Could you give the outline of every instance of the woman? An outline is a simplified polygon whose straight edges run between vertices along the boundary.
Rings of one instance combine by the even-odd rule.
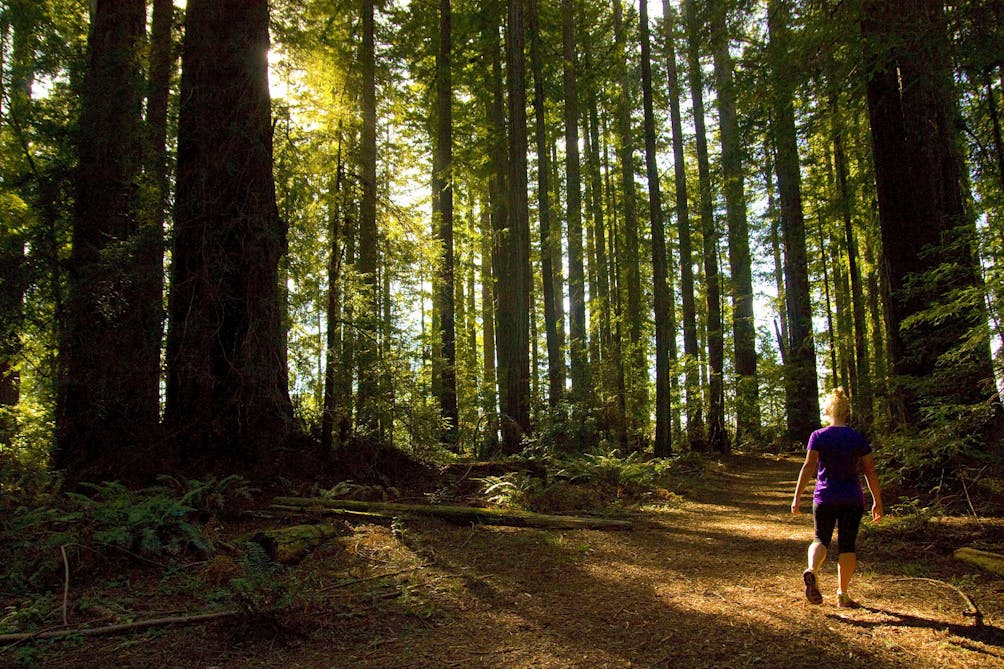
[[[838,388],[828,398],[824,411],[831,425],[814,432],[809,438],[806,458],[801,470],[791,506],[791,514],[800,514],[800,495],[814,472],[817,478],[813,498],[814,538],[808,550],[808,567],[803,574],[806,599],[813,604],[821,604],[823,597],[817,585],[818,570],[825,561],[835,525],[838,532],[838,578],[837,605],[842,608],[859,608],[858,604],[849,596],[849,587],[856,565],[856,540],[865,502],[858,471],[860,461],[873,502],[871,513],[873,521],[877,521],[884,515],[880,488],[870,445],[863,435],[847,425],[849,414],[849,402],[842,388]]]

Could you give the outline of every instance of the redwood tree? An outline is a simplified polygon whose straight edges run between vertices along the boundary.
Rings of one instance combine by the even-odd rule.
[[[272,168],[273,144],[267,69],[269,15],[267,0],[188,0],[183,54],[177,164],[174,243],[167,350],[167,426],[187,457],[220,456],[252,457],[275,445],[289,431],[292,415],[284,357],[278,267],[285,243],[285,228],[278,216]]]
[[[867,43],[867,95],[874,153],[884,267],[889,289],[890,356],[898,385],[895,395],[902,418],[912,426],[930,426],[933,414],[925,415],[923,408],[949,409],[982,403],[994,392],[982,281],[974,250],[975,224],[966,214],[962,164],[957,145],[952,68],[943,3],[939,0],[903,3],[886,0],[870,0],[862,5],[862,31]]]
[[[89,59],[81,104],[76,204],[68,282],[68,300],[61,346],[61,374],[57,413],[57,466],[81,471],[100,460],[113,468],[123,463],[123,458],[144,458],[158,427],[160,301],[151,304],[145,288],[151,280],[159,281],[161,271],[159,259],[150,262],[148,231],[141,226],[137,195],[142,159],[143,137],[141,127],[143,88],[141,47],[145,34],[146,5],[143,0],[97,2],[89,42]]]

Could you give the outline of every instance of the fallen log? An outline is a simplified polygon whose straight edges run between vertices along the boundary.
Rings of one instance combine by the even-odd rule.
[[[599,518],[542,514],[523,511],[443,505],[409,504],[318,498],[277,497],[272,501],[275,508],[289,510],[293,508],[321,511],[326,509],[376,513],[386,517],[416,515],[434,516],[459,524],[479,524],[552,529],[579,529],[628,530],[633,528],[631,521]]]
[[[298,562],[305,556],[308,551],[321,545],[334,537],[346,534],[346,528],[332,525],[298,525],[290,527],[268,530],[256,533],[250,537],[251,541],[261,546],[272,561],[287,564]]]
[[[993,573],[1000,575],[1004,575],[1004,555],[977,549],[970,547],[962,547],[953,552],[953,557],[958,560],[973,564]]]

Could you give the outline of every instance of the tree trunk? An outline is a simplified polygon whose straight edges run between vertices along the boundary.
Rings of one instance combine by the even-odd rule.
[[[378,269],[378,231],[376,217],[377,192],[376,103],[374,26],[374,0],[362,0],[362,41],[360,53],[360,68],[362,76],[361,103],[362,124],[360,154],[361,203],[359,223],[359,247],[356,267],[362,281],[364,313],[356,315],[362,336],[357,339],[356,362],[358,366],[358,384],[356,400],[356,430],[360,435],[374,437],[379,431],[381,404],[380,398],[378,337],[379,307],[377,275]]]
[[[723,187],[726,205],[730,275],[729,285],[733,318],[734,367],[736,378],[736,444],[751,441],[758,437],[760,428],[756,368],[757,361],[751,262],[740,132],[737,116],[733,77],[733,66],[730,54],[727,26],[727,4],[725,0],[716,0],[711,10],[711,27],[720,129]]]
[[[858,263],[858,250],[853,228],[853,203],[848,184],[848,167],[845,146],[843,122],[840,114],[838,93],[833,89],[830,96],[832,126],[831,130],[834,153],[834,167],[836,175],[838,206],[841,216],[847,253],[851,298],[851,306],[854,335],[854,356],[856,373],[852,385],[852,404],[857,425],[867,432],[871,431],[873,416],[873,395],[870,363],[867,342],[867,324],[865,318],[865,307],[861,274]]]
[[[921,428],[932,424],[923,409],[936,407],[941,415],[950,407],[983,403],[994,391],[982,279],[975,254],[975,224],[966,214],[962,186],[962,165],[957,146],[951,57],[943,6],[938,0],[906,4],[880,0],[863,3],[862,32],[871,48],[867,54],[867,90],[883,247],[883,268],[889,286],[890,358],[897,383],[893,394],[908,425]],[[938,310],[937,328],[924,323],[909,325],[910,320],[933,309]],[[939,364],[950,351],[952,364]],[[958,298],[967,291],[974,296],[969,301]]]
[[[595,301],[591,313],[591,321],[599,332],[599,363],[600,377],[598,386],[602,397],[605,412],[614,414],[605,419],[602,426],[624,425],[625,416],[620,413],[623,404],[616,400],[618,394],[617,371],[620,365],[613,334],[613,309],[611,297],[611,266],[608,244],[609,233],[604,208],[605,188],[600,155],[600,125],[596,87],[591,85],[587,89],[588,94],[587,135],[587,154],[590,212],[594,231],[596,267],[596,280]],[[592,71],[590,39],[586,39],[582,42],[585,71]]]
[[[334,428],[338,411],[345,411],[337,402],[336,379],[341,352],[341,310],[342,294],[341,271],[343,260],[341,241],[341,218],[345,207],[343,190],[344,178],[344,168],[342,160],[341,129],[339,135],[333,192],[330,197],[329,208],[329,240],[327,273],[328,285],[326,308],[326,325],[324,386],[321,434],[321,453],[326,463],[332,464],[334,451],[342,445],[340,439],[336,441]]]
[[[439,0],[439,37],[436,58],[436,77],[435,146],[431,197],[438,203],[438,231],[441,250],[437,299],[440,317],[441,364],[439,390],[440,413],[443,425],[440,437],[447,446],[456,444],[458,423],[456,337],[454,274],[453,189],[452,138],[451,0]]]
[[[621,0],[614,0],[614,17],[616,64],[618,76],[618,91],[616,128],[619,144],[624,230],[624,242],[622,268],[627,298],[625,318],[628,326],[628,349],[625,364],[628,439],[635,449],[645,443],[648,426],[648,382],[646,344],[642,336],[642,295],[640,279],[640,245],[636,205],[634,154],[634,137],[631,126],[630,78],[627,56],[627,39]]]
[[[484,303],[491,309],[492,320],[485,323],[486,350],[485,357],[486,396],[484,401],[489,408],[487,419],[488,426],[486,446],[491,454],[497,446],[503,408],[500,404],[500,396],[505,392],[498,368],[505,344],[498,336],[501,323],[499,278],[505,262],[502,239],[508,226],[508,207],[506,193],[508,179],[507,136],[503,81],[502,58],[498,23],[489,19],[483,29],[485,58],[491,65],[490,93],[486,111],[488,131],[487,153],[489,160],[488,194],[491,229],[489,234],[482,235],[490,244],[490,254],[483,256],[483,281],[491,290]]]
[[[724,422],[724,387],[723,378],[724,356],[724,331],[720,304],[721,292],[718,258],[718,232],[714,217],[713,196],[704,115],[703,79],[700,62],[701,28],[696,7],[693,0],[686,0],[684,4],[687,24],[689,79],[692,99],[697,152],[704,268],[705,272],[709,379],[708,426],[708,444],[712,450],[726,454],[730,449]]]
[[[262,457],[287,435],[293,423],[284,356],[278,267],[287,231],[278,216],[272,168],[272,130],[266,60],[269,18],[266,0],[189,0],[186,12],[186,34],[183,55],[175,211],[175,230],[167,353],[167,405],[165,422],[187,457],[235,456],[245,460]]]
[[[656,350],[656,376],[655,431],[654,454],[658,457],[669,457],[672,453],[672,441],[670,341],[675,336],[670,327],[669,311],[672,298],[667,288],[667,270],[666,245],[656,144],[656,133],[653,108],[650,33],[648,22],[647,2],[641,1],[640,6],[641,65],[646,163],[649,199],[649,216],[652,240],[653,290]]]
[[[142,224],[137,198],[143,149],[141,118],[144,81],[140,56],[145,34],[146,6],[141,0],[125,0],[117,3],[101,3],[96,11],[89,41],[89,61],[81,107],[77,197],[68,281],[69,297],[60,353],[62,370],[57,410],[57,466],[80,473],[93,464],[109,473],[143,462],[157,434],[159,415],[160,300],[150,304],[146,286],[162,274],[160,264],[150,267],[150,233]]]
[[[561,401],[565,385],[564,355],[559,334],[557,308],[558,292],[555,286],[554,257],[560,257],[561,230],[552,230],[550,157],[546,131],[543,68],[540,53],[540,38],[536,0],[528,0],[528,30],[530,38],[530,52],[534,91],[533,104],[535,123],[535,139],[537,158],[537,180],[538,210],[541,246],[541,267],[548,368],[548,405],[554,407]],[[554,252],[558,246],[559,254]]]
[[[681,299],[683,316],[684,355],[687,423],[687,434],[691,449],[704,450],[706,446],[704,431],[703,409],[698,368],[699,348],[698,349],[691,234],[690,226],[685,155],[680,104],[681,94],[675,45],[677,19],[675,10],[668,0],[663,0],[668,90],[671,120],[676,200],[677,230],[680,262]]]
[[[562,26],[562,53],[565,133],[567,224],[569,276],[570,332],[569,342],[571,366],[572,391],[576,402],[583,406],[591,406],[592,384],[588,356],[588,342],[586,324],[585,279],[582,233],[582,208],[579,141],[579,119],[576,50],[576,19],[573,0],[561,0]]]
[[[787,355],[785,360],[788,438],[799,443],[805,442],[812,431],[819,427],[818,384],[812,326],[812,316],[806,250],[805,224],[802,206],[797,134],[793,107],[795,78],[789,34],[790,11],[786,0],[770,0],[768,7],[769,49],[773,91],[772,97],[773,115],[772,133],[776,152],[776,168],[785,260],[785,292],[788,329]]]
[[[502,399],[503,422],[502,427],[504,452],[512,454],[520,450],[522,437],[530,432],[530,352],[529,329],[531,281],[529,251],[529,218],[527,198],[527,151],[523,5],[521,0],[507,0],[505,51],[506,55],[506,86],[508,133],[508,164],[505,194],[507,214],[499,241],[501,248],[495,264],[497,287],[496,335],[499,349],[497,372]]]

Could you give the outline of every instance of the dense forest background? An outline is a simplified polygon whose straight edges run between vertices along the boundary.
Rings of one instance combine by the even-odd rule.
[[[77,480],[141,477],[164,471],[263,471],[294,459],[328,464],[347,451],[376,443],[439,458],[613,450],[668,455],[790,448],[818,426],[820,393],[839,385],[849,390],[856,424],[880,443],[886,471],[916,484],[965,476],[965,466],[999,456],[1004,230],[1004,145],[1001,128],[1004,9],[999,2],[915,0],[622,3],[440,0],[190,0],[183,7],[167,0],[7,0],[0,4],[0,255],[0,451],[4,485],[16,490],[55,470]]]

